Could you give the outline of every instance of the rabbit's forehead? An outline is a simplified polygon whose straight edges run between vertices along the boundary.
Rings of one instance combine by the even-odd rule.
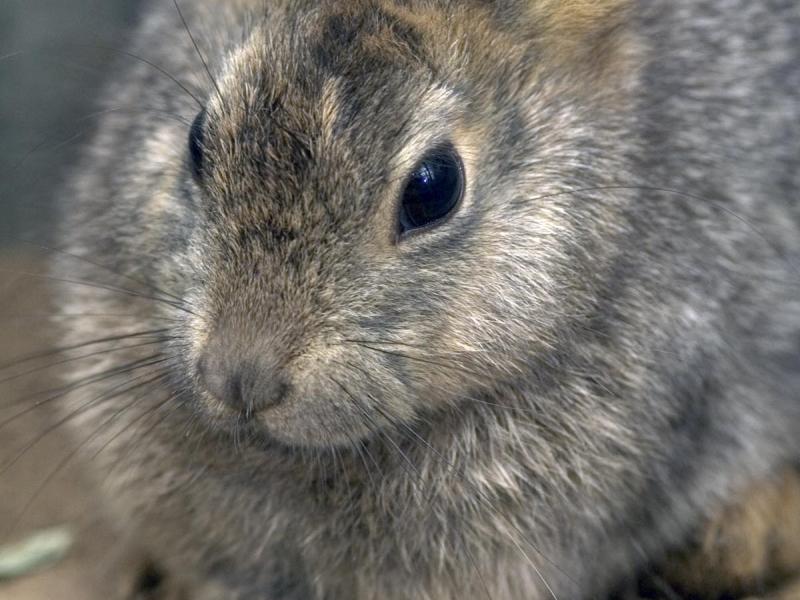
[[[218,82],[219,92],[211,95],[208,111],[207,149],[210,187],[222,210],[242,220],[281,222],[280,229],[311,228],[313,224],[338,219],[341,223],[360,223],[379,203],[378,197],[397,175],[394,157],[401,155],[420,123],[425,120],[425,96],[430,94],[431,76],[421,54],[420,39],[415,27],[377,8],[354,14],[329,13],[318,15],[304,26],[303,36],[276,33],[274,26],[255,29],[247,42],[232,53]]]

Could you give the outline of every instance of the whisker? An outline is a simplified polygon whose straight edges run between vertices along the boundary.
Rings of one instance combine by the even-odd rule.
[[[391,346],[395,345],[430,352],[428,347],[393,341],[379,340],[357,340],[347,339],[343,342],[356,344],[363,348],[380,352],[374,345]],[[564,373],[590,379],[592,374],[587,373],[561,365],[556,366],[547,361],[531,357],[531,360],[535,360],[540,370],[558,373]],[[486,405],[518,411],[539,414],[539,411],[512,405],[503,405],[468,396],[459,396],[460,399],[472,401]],[[453,364],[445,364],[440,360],[436,360],[433,364],[442,368],[455,370],[472,375],[474,379],[478,378],[480,374],[467,370],[463,365]],[[476,350],[475,351],[455,352],[434,355],[436,359],[447,360],[451,357],[475,356],[483,352]],[[428,357],[421,357],[398,352],[397,355],[412,361],[429,362],[435,360]],[[580,326],[580,328],[595,335],[610,339],[610,335],[587,326]],[[650,351],[677,357],[681,357],[677,352],[651,347]],[[611,395],[615,395],[605,387],[603,388]],[[596,386],[601,384],[595,381]]]
[[[140,415],[119,432],[93,455],[92,459],[95,459],[104,449],[129,428],[143,424],[152,418],[152,423],[148,425],[147,429],[137,436],[139,440],[144,440],[163,421],[156,418],[164,406],[180,398],[184,393],[184,391],[179,391],[168,396],[164,401],[160,402]],[[136,438],[132,437],[127,443],[124,448],[124,452],[121,452],[110,466],[103,479],[104,484],[118,466],[126,461],[138,446],[135,444]]]
[[[424,363],[459,372],[474,378],[479,376],[460,365],[444,363],[440,361],[419,357],[413,356],[400,352],[387,350],[353,340],[346,339],[341,341],[349,343],[353,343],[365,348],[384,354]]]
[[[14,403],[4,406],[7,408],[26,403],[36,397],[54,392],[55,394],[33,403],[25,409],[13,415],[5,421],[0,422],[0,431],[15,420],[33,412],[41,407],[63,398],[68,394],[79,389],[114,377],[118,375],[127,373],[151,365],[150,361],[162,355],[158,353],[146,358],[133,361],[121,366],[109,369],[98,374],[94,374],[80,379],[76,382],[58,388],[46,390],[23,396]]]
[[[106,426],[117,419],[140,400],[147,392],[137,395],[134,399],[101,423],[93,432],[67,454],[62,460],[58,462],[55,468],[51,470],[41,483],[37,487],[29,499],[16,516],[12,523],[18,524],[28,511],[38,497],[43,491],[52,481],[77,455],[80,451],[105,430]],[[150,381],[155,381],[160,378],[163,379],[167,377],[169,373],[165,373]]]
[[[55,431],[71,420],[79,416],[100,403],[108,401],[118,397],[123,394],[138,388],[143,384],[141,382],[127,388],[123,387],[139,379],[143,376],[139,376],[131,380],[128,380],[116,386],[114,386],[102,394],[91,399],[70,412],[54,424],[46,428],[25,445],[8,461],[0,465],[0,477],[4,474],[26,454],[31,449],[43,440],[46,436]],[[155,361],[147,366],[151,366],[169,360],[167,357],[159,361]],[[0,427],[0,429],[7,424],[3,423]]]
[[[49,357],[61,353],[84,348],[89,346],[125,340],[134,338],[151,336],[159,336],[169,331],[166,327],[158,329],[146,330],[131,333],[102,337],[82,342],[49,349],[48,350],[26,355],[6,363],[0,364],[0,372],[20,365],[31,361]]]
[[[76,43],[71,43],[67,44],[59,44],[59,48],[66,47],[79,48],[112,52],[129,57],[150,67],[166,77],[174,83],[192,99],[202,109],[202,104],[196,93],[192,92],[188,87],[165,69],[159,65],[143,57],[122,49],[100,44]],[[32,51],[18,51],[0,56],[0,62],[23,55],[32,54]],[[51,53],[47,50],[43,51],[47,53]]]
[[[185,30],[194,47],[195,51],[201,62],[209,79],[215,88],[221,103],[223,103],[223,96],[216,80],[213,76],[209,67],[184,17],[177,0],[173,0],[173,3]]]
[[[161,408],[181,395],[183,392],[179,391],[168,395],[164,400],[158,403],[146,411],[144,411],[132,420],[127,423],[124,428],[117,432],[109,439],[91,456],[90,460],[94,460],[112,443],[121,435],[137,424],[149,418]],[[167,379],[169,374],[167,373],[163,376]]]
[[[50,152],[54,152],[80,139],[92,131],[89,127],[72,133],[63,138],[61,134],[55,135],[49,135],[36,144],[21,156],[19,160],[9,168],[11,173],[18,171],[27,161],[32,156],[45,148]],[[190,123],[187,119],[173,112],[157,108],[131,106],[110,108],[92,112],[77,119],[77,123],[88,121],[116,112],[122,111],[151,113],[178,121],[184,126],[189,127]],[[52,142],[58,142],[54,145],[50,146]]]
[[[0,313],[0,322],[12,322],[22,320],[77,319],[86,318],[121,319],[139,318],[142,316],[130,313],[51,313],[44,312],[42,313],[30,313],[4,314]],[[178,319],[158,315],[157,320],[172,323],[178,323]]]
[[[0,380],[0,384],[3,384],[33,374],[48,370],[57,366],[93,357],[130,349],[139,348],[156,344],[162,343],[161,339],[148,342],[143,342],[131,345],[118,346],[111,349],[100,350],[94,352],[52,362],[5,378]]]
[[[24,271],[0,268],[0,272],[24,277],[88,287],[115,292],[133,297],[152,300],[163,303],[176,309],[191,314],[187,308],[182,305],[166,299],[156,296],[139,293],[128,289],[90,281],[86,280],[77,280],[62,278]]]
[[[400,346],[420,350],[430,351],[430,347],[422,345],[393,340],[371,339],[346,338],[341,341],[343,342],[360,344],[381,345],[389,345]],[[483,350],[464,350],[458,351],[448,352],[444,354],[438,354],[435,356],[444,358],[468,356],[488,353]]]
[[[143,285],[157,293],[172,299],[186,307],[186,302],[181,297],[163,290],[157,286],[142,279],[123,273],[119,272],[107,265],[92,260],[86,257],[71,253],[59,248],[46,246],[40,243],[22,239],[18,239],[19,242],[29,244],[49,252],[57,253],[86,263],[104,270],[116,276],[122,277],[132,282]],[[196,316],[194,312],[188,311],[192,315]]]
[[[157,64],[143,57],[122,49],[102,45],[76,44],[77,46],[81,46],[97,48],[117,53],[134,59],[156,70],[160,73],[168,78],[182,90],[196,103],[198,107],[202,109],[203,104],[196,94],[191,91],[188,87],[165,69]]]
[[[359,441],[353,439],[348,433],[347,437],[355,450],[360,460],[364,467],[366,473],[369,480],[371,489],[378,489],[375,481],[364,454],[364,451],[369,452],[367,448]]]

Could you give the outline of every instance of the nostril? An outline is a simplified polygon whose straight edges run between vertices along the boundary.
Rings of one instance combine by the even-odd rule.
[[[240,365],[238,372],[238,381],[235,387],[238,392],[240,400],[248,410],[261,410],[280,405],[288,392],[289,386],[279,370],[266,367],[260,362],[248,362]]]
[[[243,384],[242,377],[240,372],[235,372],[230,374],[226,382],[226,389],[225,396],[227,400],[234,408],[247,409],[248,403],[246,396],[243,389]]]
[[[257,361],[230,361],[216,358],[206,355],[199,360],[197,365],[198,375],[209,392],[218,400],[235,410],[249,413],[276,406],[283,402],[290,389],[288,382],[276,369],[272,369]]]

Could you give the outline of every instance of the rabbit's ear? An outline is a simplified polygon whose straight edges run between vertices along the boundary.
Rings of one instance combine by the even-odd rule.
[[[633,55],[630,51],[637,47],[631,28],[627,27],[634,4],[633,0],[494,0],[499,4],[517,4],[516,14],[528,20],[531,30],[538,39],[544,55],[555,63],[582,64],[597,73],[631,72],[626,63]]]
[[[623,22],[632,2],[631,0],[525,0],[529,6],[538,25],[544,31],[565,36],[576,37],[617,26]]]
[[[606,42],[607,35],[618,31],[627,21],[630,10],[634,3],[633,0],[491,0],[490,4],[501,14],[536,33],[546,44],[556,49],[562,49],[586,47],[594,42]]]

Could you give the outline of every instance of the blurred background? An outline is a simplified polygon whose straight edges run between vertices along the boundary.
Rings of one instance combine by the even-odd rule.
[[[112,63],[118,56],[108,47],[123,48],[126,34],[136,22],[138,0],[0,0],[0,248],[7,248],[19,236],[46,236],[53,203],[54,189],[94,121],[87,115],[93,111],[96,95]]]
[[[135,561],[127,562],[118,539],[99,518],[101,511],[75,454],[75,444],[64,435],[63,428],[54,428],[43,410],[20,410],[21,402],[55,386],[46,369],[29,377],[19,377],[31,363],[7,370],[8,365],[19,365],[20,358],[53,346],[46,315],[59,310],[50,304],[44,275],[46,251],[22,240],[49,244],[57,192],[70,164],[77,158],[81,143],[92,133],[98,91],[121,55],[112,48],[125,48],[126,39],[137,21],[137,0],[0,0],[0,366],[4,367],[0,373],[0,600],[109,600],[126,597],[138,573]]]

